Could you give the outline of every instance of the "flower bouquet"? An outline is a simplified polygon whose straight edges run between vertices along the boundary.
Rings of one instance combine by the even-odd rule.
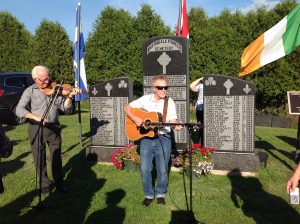
[[[121,148],[114,151],[111,156],[112,161],[113,165],[117,167],[120,170],[124,169],[124,165],[125,161],[130,161],[134,164],[138,165],[140,162],[140,156],[138,152],[138,146],[133,144],[134,143],[129,143],[129,144],[124,146],[124,148]]]
[[[211,161],[211,154],[216,150],[213,148],[207,148],[203,146],[200,144],[194,144],[192,147],[192,169],[193,175],[198,176],[205,175],[209,173],[213,168],[213,164]],[[175,165],[183,168],[184,171],[189,171],[190,167],[189,150],[189,148],[186,148],[180,153],[178,157],[175,158]]]

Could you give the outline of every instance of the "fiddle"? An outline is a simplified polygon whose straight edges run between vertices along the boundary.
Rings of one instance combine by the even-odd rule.
[[[59,95],[68,96],[74,89],[71,84],[57,84],[56,82],[50,81],[48,87],[41,89],[44,94],[48,96],[52,95],[57,89]],[[82,92],[81,89],[80,92]]]

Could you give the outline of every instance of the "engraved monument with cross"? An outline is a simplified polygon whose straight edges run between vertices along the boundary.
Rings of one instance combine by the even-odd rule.
[[[167,76],[169,80],[168,96],[172,98],[175,101],[178,120],[182,122],[189,122],[189,89],[188,84],[189,80],[188,67],[188,39],[184,37],[172,36],[162,36],[160,37],[156,37],[145,40],[142,47],[143,52],[142,56],[143,64],[143,82],[144,94],[148,94],[152,93],[151,86],[151,81],[153,76],[161,74]],[[188,134],[186,129],[179,132],[175,132],[175,141],[179,148],[186,147],[188,139]]]
[[[214,169],[221,170],[236,170],[248,172],[256,172],[259,166],[259,158],[255,150],[254,137],[254,132],[255,128],[254,123],[255,95],[255,90],[256,88],[254,83],[244,81],[241,79],[220,75],[205,75],[203,80],[204,90],[204,145],[207,147],[212,147],[216,149],[213,158],[215,165]]]
[[[123,107],[133,100],[133,87],[131,78],[127,77],[121,77],[116,79],[110,80],[90,87],[90,114],[91,136],[91,147],[87,151],[87,156],[92,155],[96,155],[98,161],[102,161],[111,162],[111,154],[116,148],[120,148],[129,143],[129,140],[125,133],[125,115]]]

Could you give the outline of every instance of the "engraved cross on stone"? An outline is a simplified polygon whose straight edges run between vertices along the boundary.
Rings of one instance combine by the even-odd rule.
[[[170,59],[169,55],[166,54],[166,52],[163,52],[157,60],[159,63],[163,68],[163,74],[166,74],[166,67],[169,63],[171,61],[171,57]]]
[[[230,90],[233,86],[233,84],[230,79],[226,79],[228,80],[224,83],[224,87],[226,88],[226,95],[230,95]]]
[[[110,92],[112,89],[112,85],[109,83],[107,83],[105,87],[105,88],[107,91],[107,95],[110,96]]]

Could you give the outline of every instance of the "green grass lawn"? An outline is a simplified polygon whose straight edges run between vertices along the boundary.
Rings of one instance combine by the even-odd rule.
[[[80,150],[78,135],[78,114],[68,116],[61,116],[60,120],[63,125],[63,166],[68,193],[64,194],[54,191],[51,195],[42,197],[45,208],[39,210],[31,207],[38,203],[38,195],[36,191],[36,178],[32,156],[27,135],[27,124],[9,129],[6,134],[14,141],[14,151],[12,156],[7,159],[2,159],[0,169],[4,178],[5,192],[0,195],[0,223],[32,223],[36,224],[51,223],[100,223],[123,224],[162,223],[188,223],[185,217],[187,208],[186,201],[189,201],[189,180],[180,173],[176,172],[170,172],[169,189],[166,206],[153,203],[147,208],[142,207],[141,203],[144,197],[142,192],[141,181],[139,173],[128,173],[124,170],[120,171],[112,166],[89,163],[85,162],[85,149]],[[266,152],[269,156],[266,167],[259,170],[257,177],[218,176],[212,175],[198,179],[193,182],[193,210],[197,220],[206,223],[238,223],[300,223],[300,205],[290,205],[288,196],[285,192],[285,182],[292,173],[295,166],[293,160],[296,142],[297,129],[287,129],[260,127],[256,127],[256,147],[258,151]],[[85,110],[82,115],[83,147],[90,146],[89,131],[89,112]]]

